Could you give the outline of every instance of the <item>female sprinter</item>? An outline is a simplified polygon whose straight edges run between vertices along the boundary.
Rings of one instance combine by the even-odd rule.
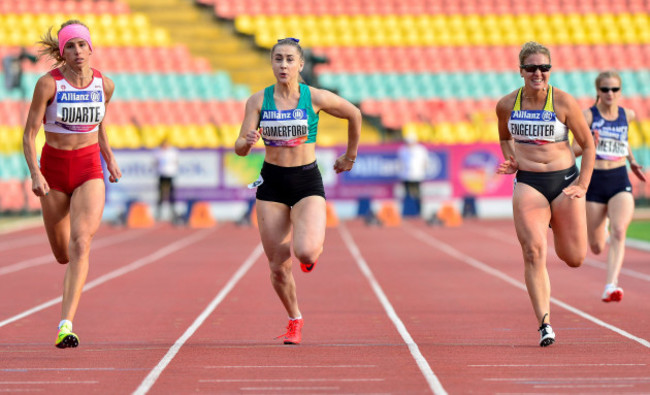
[[[626,157],[629,161],[631,170],[642,181],[647,181],[642,168],[636,161],[628,144],[628,134],[629,124],[637,119],[632,110],[618,106],[621,95],[622,81],[618,73],[611,71],[606,71],[599,74],[595,81],[597,93],[596,104],[582,112],[596,139],[596,158],[593,175],[586,194],[586,203],[588,238],[592,253],[599,254],[603,251],[608,234],[607,227],[607,219],[609,219],[609,249],[607,258],[608,266],[606,284],[601,298],[603,302],[620,302],[623,297],[623,289],[618,286],[618,278],[623,264],[626,233],[634,212],[634,200],[626,166]],[[574,151],[577,156],[581,154],[581,148],[574,142]]]
[[[33,193],[40,197],[44,223],[53,254],[58,262],[67,266],[64,278],[61,319],[55,345],[60,348],[75,347],[79,344],[79,338],[72,330],[72,324],[88,272],[91,241],[101,222],[105,198],[105,189],[100,154],[104,157],[112,182],[116,182],[122,176],[109,144],[106,132],[102,123],[108,103],[114,91],[114,84],[110,79],[90,67],[90,60],[93,50],[89,29],[78,20],[70,20],[62,24],[57,37],[52,37],[52,28],[43,37],[41,55],[46,55],[55,61],[54,69],[37,80],[23,136],[24,153],[31,175]],[[35,139],[42,123],[45,133],[45,143],[38,166]]]
[[[248,99],[245,109],[245,115],[239,136],[235,144],[235,152],[241,156],[247,155],[261,136],[265,146],[265,158],[259,178],[253,185],[257,186],[256,199],[256,210],[261,239],[270,267],[272,284],[289,316],[289,322],[286,335],[282,335],[285,344],[300,344],[303,317],[298,306],[295,281],[292,275],[291,246],[303,272],[311,272],[323,250],[326,226],[326,206],[324,188],[315,155],[315,144],[320,110],[348,121],[348,139],[346,153],[336,159],[333,168],[338,173],[351,170],[357,155],[361,124],[361,114],[358,108],[342,98],[328,91],[314,88],[302,83],[299,74],[304,65],[303,51],[296,38],[287,38],[278,41],[271,50],[272,69],[277,83],[254,94]]]
[[[595,148],[586,123],[576,100],[568,94],[549,85],[551,62],[550,50],[536,42],[527,42],[519,53],[520,73],[525,85],[500,99],[496,108],[501,149],[506,160],[499,166],[498,173],[505,174],[516,173],[513,195],[513,214],[516,231],[523,253],[526,286],[539,324],[540,346],[544,347],[553,344],[556,336],[550,325],[550,282],[546,266],[547,254],[547,232],[550,224],[553,233],[555,248],[558,257],[571,267],[580,267],[586,255],[587,237],[584,197],[593,171]],[[568,141],[569,129],[573,134],[577,143],[584,150],[580,172],[576,166],[574,154]]]

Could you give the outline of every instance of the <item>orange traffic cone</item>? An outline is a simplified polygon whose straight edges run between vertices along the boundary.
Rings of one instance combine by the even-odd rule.
[[[194,228],[206,228],[211,227],[216,225],[216,220],[212,216],[209,203],[204,201],[203,201],[193,203],[191,209],[189,217],[188,222],[189,227]]]
[[[462,217],[459,211],[450,203],[444,203],[441,207],[437,215],[440,220],[444,226],[452,227],[456,227],[462,225]]]
[[[334,227],[338,226],[339,222],[339,219],[335,208],[333,204],[327,201],[326,206],[326,227]]]
[[[395,203],[396,202],[388,201],[382,204],[377,214],[377,218],[383,226],[393,227],[401,225],[401,217]]]
[[[148,205],[142,202],[134,202],[129,205],[126,224],[128,228],[145,228],[152,227],[155,222],[149,210]]]

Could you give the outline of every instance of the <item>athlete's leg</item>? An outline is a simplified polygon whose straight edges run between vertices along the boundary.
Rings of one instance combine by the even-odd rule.
[[[301,316],[298,306],[295,282],[292,274],[291,249],[291,235],[290,208],[285,204],[269,201],[258,200],[256,202],[256,210],[260,234],[265,253],[269,262],[271,282],[289,316],[295,318]]]
[[[620,192],[609,200],[607,209],[610,222],[610,246],[608,256],[607,284],[617,284],[619,275],[623,262],[625,251],[625,241],[627,229],[632,219],[634,210],[634,202],[633,195],[628,192]]]
[[[588,239],[591,251],[596,254],[600,254],[604,250],[607,237],[607,205],[603,203],[588,201],[586,203],[587,225]]]
[[[545,197],[531,186],[521,183],[517,183],[513,195],[513,213],[516,232],[522,249],[525,272],[525,281],[538,324],[543,324],[542,319],[549,318],[544,322],[550,322],[550,299],[550,283],[546,265],[548,224],[551,216],[549,204]]]
[[[44,224],[53,255],[57,261],[62,264],[68,263],[70,259],[68,249],[70,234],[70,197],[66,194],[60,191],[51,189],[47,195],[40,198],[42,213]]]
[[[578,267],[582,265],[586,256],[587,248],[587,234],[585,197],[572,199],[562,193],[555,198],[551,204],[552,212],[551,224],[554,237],[554,243],[557,256],[568,265],[571,267]]]
[[[294,205],[291,211],[291,220],[293,227],[293,248],[296,258],[303,264],[308,265],[315,264],[323,250],[326,228],[326,204],[325,199],[320,196],[309,196],[302,199]]]
[[[62,306],[62,319],[73,320],[77,309],[82,290],[86,280],[89,264],[89,257],[91,241],[101,223],[105,197],[105,187],[103,179],[91,179],[75,189],[71,197],[70,212],[70,239],[69,246],[70,262],[65,273]]]

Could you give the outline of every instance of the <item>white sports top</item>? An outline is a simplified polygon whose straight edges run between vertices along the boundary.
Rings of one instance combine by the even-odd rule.
[[[560,142],[568,140],[568,127],[557,119],[553,103],[553,87],[549,86],[545,105],[542,110],[522,110],[521,105],[522,87],[518,92],[516,99],[508,124],[508,128],[515,142],[520,143],[535,144],[539,145],[543,144]]]
[[[100,72],[92,68],[93,78],[89,84],[82,88],[76,88],[67,81],[59,69],[55,69],[49,72],[54,77],[56,85],[55,95],[52,101],[47,105],[43,122],[45,131],[49,132],[66,134],[95,132],[99,129],[99,125],[103,119],[106,111],[103,79]]]

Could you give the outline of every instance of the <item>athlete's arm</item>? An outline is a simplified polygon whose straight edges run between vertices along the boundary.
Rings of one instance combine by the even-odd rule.
[[[114,183],[119,181],[122,175],[109,143],[107,134],[104,126],[103,121],[99,124],[98,139],[101,153],[107,165],[107,170],[110,172],[109,181]],[[113,95],[115,86],[113,82],[110,78],[103,76],[104,91],[106,96],[105,105],[105,111],[104,120],[107,115],[109,102]]]
[[[582,157],[580,174],[576,183],[564,189],[564,193],[572,198],[579,198],[584,196],[591,178],[595,161],[595,145],[589,127],[581,110],[576,100],[566,92],[556,90],[556,95],[558,106],[566,115],[565,123],[569,129],[573,134],[575,140],[582,150]]]
[[[592,126],[591,125],[593,121],[593,115],[590,109],[586,109],[582,111],[583,115],[588,126]],[[572,144],[572,148],[575,156],[578,157],[582,155],[582,148],[577,142],[574,137]],[[597,137],[598,136],[594,135],[594,140],[596,144],[597,142]]]
[[[252,95],[246,102],[244,119],[242,123],[239,135],[235,143],[235,147],[234,148],[237,155],[242,156],[248,155],[255,144],[260,138],[260,134],[258,130],[263,99],[264,95],[264,91],[262,90]]]
[[[643,171],[643,167],[636,161],[630,146],[628,143],[628,154],[627,158],[630,164],[630,167],[633,172],[641,181],[646,182],[646,177]],[[637,120],[636,115],[634,111],[630,109],[624,109],[628,121],[628,125],[634,124],[641,130]]]
[[[315,112],[322,110],[331,115],[348,121],[348,134],[347,149],[345,153],[335,160],[334,166],[334,170],[338,173],[351,170],[357,155],[361,131],[362,118],[360,110],[350,102],[339,96],[329,91],[310,87],[312,98],[313,107]]]
[[[518,168],[518,164],[515,158],[515,150],[514,141],[508,129],[508,122],[513,104],[512,93],[502,98],[497,104],[496,111],[498,122],[498,129],[500,145],[505,161],[499,164],[497,171],[498,174],[512,174],[516,172]]]
[[[53,99],[55,93],[56,87],[54,78],[48,73],[37,80],[28,114],[23,136],[23,148],[25,157],[32,179],[32,190],[36,196],[45,196],[49,191],[49,187],[38,166],[35,139],[41,126],[45,113],[48,102]]]

